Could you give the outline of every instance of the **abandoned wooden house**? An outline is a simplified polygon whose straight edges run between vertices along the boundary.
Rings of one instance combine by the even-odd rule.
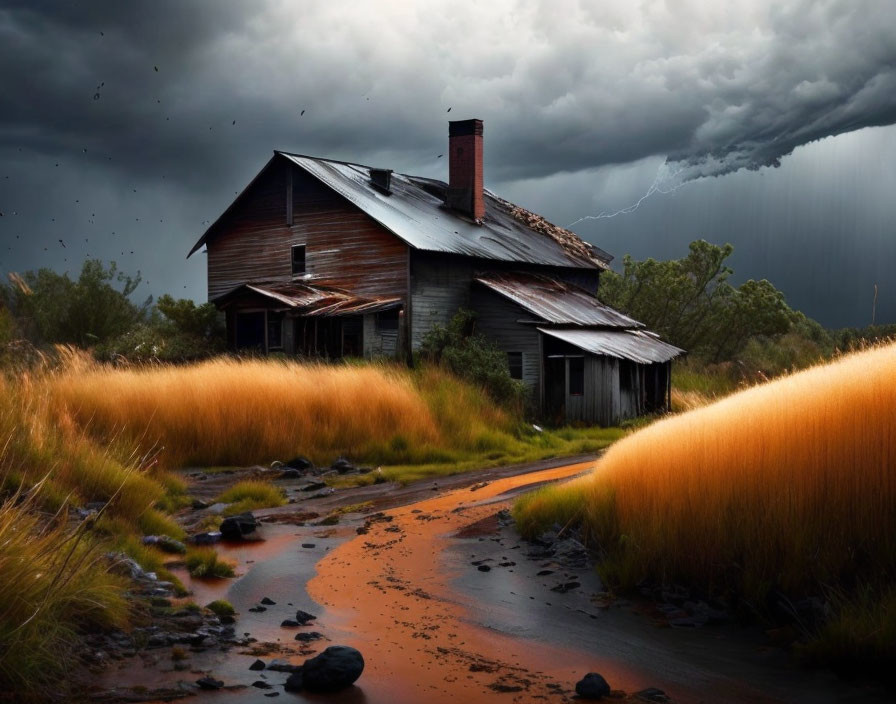
[[[506,352],[510,374],[529,385],[542,418],[559,421],[581,421],[605,425],[668,406],[671,361],[683,351],[662,341],[640,323],[602,304],[595,296],[600,275],[612,257],[572,233],[491,193],[483,185],[483,124],[479,119],[449,122],[449,183],[361,165],[277,151],[256,177],[195,244],[189,255],[206,247],[209,299],[225,313],[230,348],[332,358],[355,356],[409,359],[433,325],[445,325],[461,306],[477,312],[477,330],[492,339]]]

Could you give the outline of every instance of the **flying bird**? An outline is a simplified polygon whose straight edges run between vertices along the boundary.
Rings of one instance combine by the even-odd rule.
[[[232,125],[235,125],[236,124],[236,120],[233,120],[232,123]]]
[[[449,112],[450,113],[452,108],[450,107],[449,107],[446,112]]]
[[[160,71],[159,70],[158,66],[154,66],[154,71],[156,72]]]
[[[58,241],[62,246],[63,248],[67,248],[63,240],[61,239],[58,240]]]
[[[443,156],[443,154],[439,154],[437,158],[442,158]]]
[[[304,108],[302,111],[301,109],[300,116],[303,116],[305,112]]]

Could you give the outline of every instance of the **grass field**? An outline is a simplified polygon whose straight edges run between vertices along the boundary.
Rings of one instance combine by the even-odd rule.
[[[224,358],[189,366],[118,369],[83,363],[55,375],[46,382],[46,392],[54,414],[63,425],[79,428],[102,443],[117,437],[157,459],[163,467],[263,465],[302,454],[325,467],[340,455],[365,464],[390,466],[388,478],[401,479],[458,471],[484,465],[526,461],[547,456],[589,452],[604,447],[620,435],[619,431],[566,430],[538,433],[493,402],[484,392],[432,366],[415,371],[392,365],[332,365],[278,361],[241,361]]]
[[[816,596],[825,599],[837,614],[808,650],[828,659],[896,662],[896,619],[893,588],[896,566],[896,344],[843,356],[837,361],[753,387],[696,410],[657,422],[613,445],[586,480],[528,495],[514,509],[522,532],[533,535],[554,522],[580,524],[589,541],[604,551],[603,573],[614,585],[631,586],[644,579],[694,585],[711,592],[739,596],[760,611],[772,589],[794,596]]]

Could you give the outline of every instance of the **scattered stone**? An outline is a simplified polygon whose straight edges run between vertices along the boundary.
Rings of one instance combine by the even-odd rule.
[[[214,690],[221,689],[224,685],[223,681],[215,679],[209,676],[205,676],[195,681],[197,685],[200,689],[209,690]]]
[[[286,619],[281,622],[281,627],[297,627],[300,625],[298,621],[291,619]]]
[[[469,491],[474,492],[489,485],[489,482],[486,481],[482,481],[471,486],[469,490]]]
[[[330,646],[317,656],[305,661],[302,671],[302,675],[304,687],[311,691],[326,692],[337,691],[350,686],[360,677],[364,668],[364,661],[360,652],[354,648],[347,646]]]
[[[666,703],[671,701],[670,699],[663,690],[656,688],[650,687],[633,694],[636,698],[644,701],[662,703]]]
[[[191,505],[193,510],[200,510],[208,508],[210,504],[208,502],[198,499],[193,499]]]
[[[304,492],[308,492],[315,491],[326,488],[326,483],[322,481],[318,480],[312,480],[304,486],[302,486],[300,490]]]
[[[257,520],[251,512],[247,512],[226,518],[223,520],[219,529],[222,537],[229,540],[238,540],[255,531],[257,526]]]
[[[314,467],[313,463],[307,458],[303,456],[297,456],[285,463],[285,466],[289,468],[305,471],[312,470]]]
[[[575,685],[575,691],[580,698],[595,700],[599,699],[610,694],[611,688],[605,679],[599,673],[589,673]]]
[[[268,692],[270,693],[265,693],[264,696],[267,697],[271,698],[280,696],[280,692]]]
[[[315,548],[317,544],[311,543],[302,543],[301,546],[302,548],[311,549]]]
[[[562,583],[555,586],[551,588],[551,591],[562,593],[566,593],[581,586],[580,582],[573,581],[569,581],[571,582]]]
[[[553,574],[554,571],[549,569],[545,569],[540,571],[535,575],[538,576],[547,576]]]
[[[477,569],[481,572],[489,572],[492,568],[488,565],[482,564],[477,567]]]
[[[331,469],[336,470],[340,474],[345,474],[356,470],[355,466],[346,459],[342,457],[340,457],[331,465]]]
[[[250,665],[249,669],[255,671],[263,670],[267,667],[263,660],[258,659]]]
[[[301,642],[306,643],[318,640],[323,638],[322,634],[315,631],[309,632],[300,632],[295,635],[295,640]]]
[[[217,531],[211,531],[197,534],[189,538],[190,542],[196,545],[209,545],[217,543],[221,540],[222,534]]]
[[[266,605],[274,605],[277,603],[276,602],[267,597],[263,597],[260,602],[261,604]]]
[[[248,611],[258,613],[264,612],[268,609],[265,607],[260,605],[256,605],[248,609]]]
[[[288,468],[283,470],[282,470],[279,476],[280,479],[299,479],[305,476],[304,472],[300,470],[292,468]]]
[[[267,666],[267,670],[292,673],[301,672],[302,666],[293,664],[285,660],[279,659],[275,659]]]
[[[298,692],[304,689],[304,683],[303,670],[299,669],[291,674],[285,683],[284,687],[286,691],[294,692]]]
[[[273,689],[272,685],[262,680],[255,680],[251,686],[256,688],[263,689]]]
[[[302,610],[298,610],[296,613],[296,621],[301,625],[307,625],[311,621],[316,620],[316,616]]]
[[[149,535],[143,537],[142,541],[144,545],[151,545],[156,547],[167,553],[182,554],[186,552],[186,546],[182,542],[170,537],[166,535]]]

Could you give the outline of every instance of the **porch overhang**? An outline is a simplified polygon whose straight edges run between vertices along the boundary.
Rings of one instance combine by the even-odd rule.
[[[613,357],[643,364],[664,363],[684,354],[684,350],[662,341],[656,334],[645,330],[620,330],[566,329],[538,327],[539,332],[563,341],[591,354]]]

